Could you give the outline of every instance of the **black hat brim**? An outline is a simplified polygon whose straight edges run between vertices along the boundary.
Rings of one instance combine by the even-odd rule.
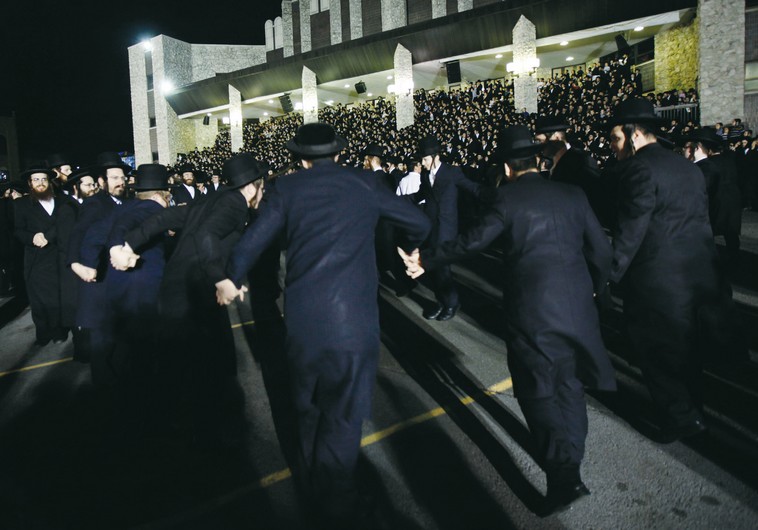
[[[54,170],[45,168],[32,168],[20,174],[19,178],[23,180],[28,180],[31,175],[37,173],[45,173],[48,177],[51,180],[55,178],[56,174]]]
[[[301,145],[296,142],[294,138],[286,142],[285,147],[294,154],[303,158],[312,157],[321,157],[336,154],[343,150],[347,145],[347,141],[340,135],[336,135],[333,141],[327,144]]]
[[[540,143],[525,147],[507,150],[503,149],[497,149],[493,155],[493,160],[497,163],[502,163],[508,160],[519,160],[531,158],[541,152],[545,146],[544,144],[538,144]]]

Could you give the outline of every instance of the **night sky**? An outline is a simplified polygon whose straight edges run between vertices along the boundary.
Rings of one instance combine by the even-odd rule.
[[[86,165],[94,161],[97,153],[108,150],[133,151],[127,48],[145,38],[163,34],[191,43],[244,44],[265,44],[264,22],[281,14],[281,1],[247,1],[217,0],[175,2],[166,0],[116,2],[84,0],[38,0],[30,2],[13,1],[5,3],[0,13],[0,114],[16,113],[22,160],[41,159],[54,152],[68,153],[76,165]]]

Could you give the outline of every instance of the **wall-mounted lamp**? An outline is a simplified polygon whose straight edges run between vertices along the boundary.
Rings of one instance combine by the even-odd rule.
[[[506,64],[506,71],[510,73],[515,77],[525,74],[532,76],[540,65],[540,59],[536,57],[530,58],[524,61],[515,61]]]

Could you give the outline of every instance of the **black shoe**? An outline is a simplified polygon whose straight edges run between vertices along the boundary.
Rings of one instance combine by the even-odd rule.
[[[446,321],[452,319],[455,315],[460,306],[460,304],[450,307],[444,308],[437,317],[437,321]]]
[[[423,317],[428,320],[433,320],[437,319],[439,315],[443,312],[443,305],[437,304],[429,309],[426,309],[423,313]]]
[[[707,432],[707,427],[701,419],[697,419],[682,425],[667,426],[661,430],[660,439],[660,443],[672,443],[675,441],[685,438],[690,438]]]
[[[553,488],[549,488],[546,499],[548,511],[549,515],[562,512],[569,508],[575,502],[591,494],[588,488],[580,481],[578,484],[562,486]]]

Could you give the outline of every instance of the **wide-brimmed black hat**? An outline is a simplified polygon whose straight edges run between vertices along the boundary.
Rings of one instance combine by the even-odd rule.
[[[335,154],[344,149],[347,145],[347,141],[336,133],[335,129],[331,125],[320,122],[316,122],[303,125],[299,127],[294,138],[288,141],[285,146],[288,150],[301,157],[321,157]]]
[[[262,178],[266,175],[261,171],[261,165],[251,153],[241,153],[231,157],[224,162],[222,177],[227,183],[228,187],[233,189],[238,188]]]
[[[630,98],[618,104],[614,111],[610,119],[606,122],[606,126],[612,126],[626,124],[644,124],[659,125],[665,123],[664,119],[655,114],[653,103],[644,98]]]
[[[77,169],[71,173],[68,177],[66,182],[66,186],[70,186],[76,183],[82,178],[86,176],[90,176],[95,180],[97,176],[96,173],[95,168],[91,167],[83,167]]]
[[[548,133],[558,131],[566,131],[569,127],[563,118],[555,116],[542,116],[537,118],[535,126],[535,134]]]
[[[138,192],[142,191],[163,190],[171,189],[168,183],[168,171],[165,165],[159,164],[141,164],[137,169],[134,175],[135,179],[135,184],[128,186],[133,190]]]
[[[698,142],[702,143],[708,147],[715,148],[720,148],[724,142],[721,136],[719,136],[713,127],[703,127],[692,131],[688,136],[684,137],[687,141]]]
[[[367,146],[361,153],[361,157],[370,156],[375,156],[384,159],[385,155],[385,149],[379,145],[374,143],[372,143],[367,145]]]
[[[28,166],[27,170],[21,173],[19,177],[20,180],[28,180],[31,175],[37,173],[45,173],[51,181],[57,174],[51,169],[49,169],[46,161],[38,161],[33,163]]]
[[[413,158],[408,158],[404,160],[404,164],[405,164],[407,168],[411,168],[417,164],[421,164],[419,163],[421,162]]]
[[[71,165],[70,158],[62,153],[55,153],[47,156],[47,163],[49,168],[51,169],[65,165]]]
[[[507,160],[516,160],[529,158],[535,155],[542,150],[545,144],[535,143],[532,137],[530,130],[524,125],[513,125],[502,130],[498,137],[497,146],[494,156],[497,162],[503,162]]]
[[[124,163],[120,156],[115,152],[102,152],[97,157],[97,162],[96,167],[103,172],[110,168],[121,168],[126,175],[132,168],[128,165]]]
[[[441,146],[438,139],[433,136],[427,136],[422,138],[419,142],[418,150],[416,154],[419,158],[423,158],[425,156],[438,154],[441,150]]]
[[[401,158],[395,155],[386,155],[384,159],[385,161],[386,162],[394,165],[398,165],[401,161]]]
[[[177,168],[177,171],[180,175],[186,172],[190,172],[196,175],[197,171],[192,164],[183,164]]]

